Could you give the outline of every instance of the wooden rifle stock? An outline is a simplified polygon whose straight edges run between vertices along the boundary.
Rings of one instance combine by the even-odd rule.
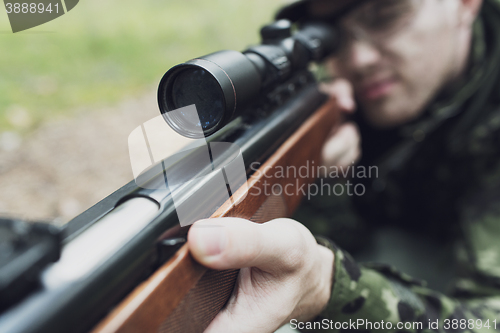
[[[205,268],[196,262],[189,253],[188,247],[185,243],[171,259],[132,292],[106,317],[93,329],[93,333],[157,332],[180,333],[194,333],[203,332],[227,301],[233,290],[239,270],[217,271]],[[285,177],[275,177],[276,167],[286,168],[292,165],[296,169],[320,165],[321,149],[332,128],[340,122],[340,116],[334,100],[330,99],[311,115],[258,170],[248,179],[248,194],[238,206],[232,203],[245,196],[245,189],[241,188],[211,216],[214,217],[239,217],[262,223],[277,218],[290,216],[300,203],[302,196],[301,186],[314,182],[315,173],[307,172],[307,177]],[[279,183],[281,195],[269,195],[265,188],[269,189]]]

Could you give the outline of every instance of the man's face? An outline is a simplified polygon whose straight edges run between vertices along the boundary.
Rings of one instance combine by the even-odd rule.
[[[363,4],[340,21],[348,36],[347,41],[338,55],[327,64],[334,73],[351,81],[357,98],[368,121],[374,126],[385,128],[397,126],[408,122],[419,116],[435,95],[457,77],[465,68],[468,51],[469,39],[465,38],[459,24],[459,0],[373,0]],[[396,21],[397,15],[406,15]],[[394,22],[392,28],[388,22]]]

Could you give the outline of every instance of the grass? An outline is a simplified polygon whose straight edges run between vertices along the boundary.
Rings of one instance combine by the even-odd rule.
[[[259,0],[245,1],[223,0],[166,0],[112,0],[102,1],[82,0],[74,9],[56,20],[26,31],[12,34],[6,12],[0,14],[0,130],[28,131],[38,124],[56,116],[69,115],[82,106],[96,107],[115,103],[120,100],[154,88],[165,71],[174,65],[192,58],[222,49],[242,50],[249,45],[259,42],[258,30],[263,24],[270,22],[275,11],[283,4],[283,0]]]

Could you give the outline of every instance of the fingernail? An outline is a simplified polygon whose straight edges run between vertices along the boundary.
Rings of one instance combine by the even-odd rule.
[[[198,245],[203,254],[207,256],[214,256],[220,254],[224,249],[226,245],[227,241],[227,234],[225,228],[221,226],[214,226],[212,227],[208,227],[201,229],[197,230],[198,235],[197,238]]]

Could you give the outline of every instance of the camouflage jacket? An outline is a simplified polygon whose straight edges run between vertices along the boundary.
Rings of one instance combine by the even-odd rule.
[[[324,223],[314,231],[331,236],[340,247],[334,246],[335,260],[334,283],[330,303],[318,318],[316,329],[295,326],[303,331],[385,331],[389,332],[452,331],[490,332],[500,328],[500,1],[487,0],[476,23],[468,80],[451,95],[439,97],[419,120],[394,132],[378,132],[361,127],[364,157],[360,164],[380,166],[377,179],[358,180],[367,186],[367,193],[351,202],[341,201],[341,205],[351,207],[355,214],[343,213],[332,222],[349,221],[367,230],[374,226],[390,223],[454,243],[457,273],[449,292],[445,294],[426,287],[425,282],[414,279],[392,267],[378,264],[357,264],[344,249],[355,243],[363,243],[367,233],[354,231],[354,236],[328,229],[330,224]],[[318,209],[326,211],[333,206],[327,199],[321,198],[306,209],[309,218]]]

